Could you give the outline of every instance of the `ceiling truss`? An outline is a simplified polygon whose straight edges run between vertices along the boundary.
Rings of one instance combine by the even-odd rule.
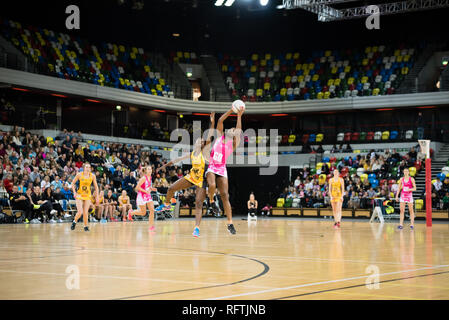
[[[336,9],[331,5],[354,2],[358,0],[283,0],[283,7],[288,10],[295,9],[302,9],[317,14],[319,21],[325,22],[354,19],[365,17],[372,14],[366,10],[369,5],[342,9]],[[407,0],[390,3],[377,4],[380,15],[387,15],[436,9],[449,7],[449,0]]]

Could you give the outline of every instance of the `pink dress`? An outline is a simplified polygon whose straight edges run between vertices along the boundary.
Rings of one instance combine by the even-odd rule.
[[[406,183],[403,177],[402,180],[402,187],[400,199],[400,202],[413,203],[413,195],[411,189],[413,189],[413,184],[410,176],[408,180]]]
[[[213,173],[227,178],[226,161],[229,156],[233,153],[233,141],[232,139],[225,143],[224,142],[224,135],[217,140],[212,149],[210,157],[209,164],[207,172],[213,172]]]
[[[140,206],[144,205],[149,202],[152,202],[152,196],[143,192],[142,193],[139,189],[136,201],[137,205]],[[146,181],[142,184],[141,188],[149,192],[151,192],[151,187],[152,185],[151,176],[149,180],[145,175],[145,177]]]

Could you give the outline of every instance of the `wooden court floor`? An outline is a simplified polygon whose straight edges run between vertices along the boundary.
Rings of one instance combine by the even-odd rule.
[[[235,219],[237,235],[233,236],[227,232],[224,219],[204,219],[202,225],[200,239],[192,238],[193,219],[185,219],[157,222],[157,232],[150,235],[146,222],[91,224],[91,233],[85,233],[79,224],[75,231],[70,231],[70,224],[20,225],[0,225],[0,299],[184,299],[236,299],[241,300],[264,299],[449,299],[449,223],[439,223],[428,229],[421,221],[413,232],[406,228],[398,232],[393,224],[371,224],[367,221],[344,221],[340,230],[332,229],[330,220],[270,218],[253,223]]]

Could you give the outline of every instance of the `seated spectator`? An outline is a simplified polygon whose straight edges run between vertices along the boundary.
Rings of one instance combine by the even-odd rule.
[[[54,195],[54,193],[49,186],[48,188],[46,188],[43,194],[42,199],[43,201],[47,201],[51,207],[50,213],[52,216],[50,223],[54,223],[59,222],[59,223],[63,222],[62,218],[64,215],[64,211],[62,207]]]
[[[449,208],[449,192],[446,192],[444,197],[442,199],[443,206],[442,209],[444,210],[448,210]]]
[[[33,214],[32,213],[33,207],[29,199],[19,191],[17,186],[13,186],[12,191],[9,197],[10,203],[13,210],[19,210],[23,211],[25,219],[25,223],[29,223],[32,219]]]
[[[132,209],[132,207],[130,199],[125,190],[122,190],[122,192],[120,196],[118,198],[119,207],[118,208],[121,213],[123,221],[126,221],[127,217],[128,211]]]

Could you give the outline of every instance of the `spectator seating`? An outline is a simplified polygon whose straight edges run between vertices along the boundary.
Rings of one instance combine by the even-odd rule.
[[[393,94],[412,67],[415,59],[415,49],[402,45],[395,48],[374,45],[359,49],[316,51],[308,56],[301,56],[299,52],[282,54],[252,54],[247,57],[237,57],[226,54],[218,54],[218,60],[227,86],[235,99],[246,99],[250,96],[250,101],[283,101],[338,98],[376,95],[386,95]],[[254,97],[254,91],[259,93]]]
[[[57,33],[50,30],[28,26],[23,26],[19,23],[11,20],[2,20],[1,34],[32,61],[34,62],[39,72],[64,79],[76,80],[104,86],[113,87],[138,92],[161,96],[174,97],[171,88],[155,69],[149,55],[142,48],[132,47],[103,42],[98,45],[91,44],[85,39],[63,33]]]

